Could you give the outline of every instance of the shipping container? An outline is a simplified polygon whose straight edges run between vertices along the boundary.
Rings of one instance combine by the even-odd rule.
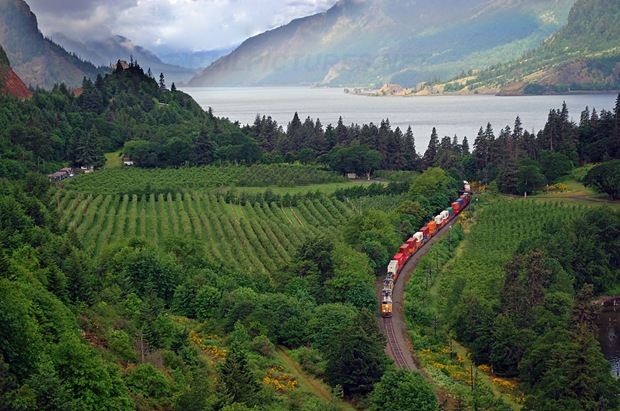
[[[391,275],[393,279],[393,281],[396,281],[398,273],[398,261],[392,259],[388,265],[388,275]]]
[[[411,254],[410,249],[408,244],[403,244],[399,249],[399,253],[404,255],[405,260],[407,260]]]
[[[422,232],[424,240],[427,240],[429,237],[429,227],[427,226],[425,226],[420,229],[421,233]]]
[[[432,236],[437,230],[437,225],[435,221],[433,220],[432,219],[427,225],[429,229],[429,236]]]
[[[454,214],[456,214],[458,213],[460,208],[460,204],[457,202],[453,202],[452,205],[453,210]]]
[[[398,263],[398,271],[399,273],[402,269],[406,261],[405,262],[405,258],[404,254],[400,253],[398,253],[394,255],[393,260],[396,260]]]
[[[410,254],[412,254],[416,251],[417,247],[417,242],[415,238],[412,237],[407,240],[407,244],[409,245]]]
[[[435,217],[435,222],[439,228],[440,227],[443,226],[444,221],[446,220],[444,218],[441,214]]]
[[[424,237],[424,236],[422,232],[416,232],[413,236],[417,243],[417,247],[419,248],[422,244]]]

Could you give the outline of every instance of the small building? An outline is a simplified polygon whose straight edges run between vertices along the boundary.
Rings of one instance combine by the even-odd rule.
[[[126,166],[132,166],[134,165],[134,161],[130,158],[129,157],[125,157],[123,160],[123,165]]]
[[[349,179],[356,179],[357,177],[356,173],[347,173],[346,176]]]
[[[54,173],[47,176],[51,182],[57,182],[73,176],[73,169],[69,168],[62,168],[62,169]]]

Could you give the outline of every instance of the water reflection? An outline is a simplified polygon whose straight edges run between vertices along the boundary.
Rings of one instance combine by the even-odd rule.
[[[598,329],[598,340],[600,344],[602,352],[605,357],[611,364],[612,374],[616,376],[620,376],[620,346],[619,342],[620,330],[620,301],[616,301],[616,305],[611,305],[604,307],[597,320]]]

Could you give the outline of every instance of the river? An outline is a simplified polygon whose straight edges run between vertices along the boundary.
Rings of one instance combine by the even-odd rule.
[[[271,87],[257,88],[182,88],[184,92],[189,93],[205,110],[210,106],[217,117],[226,117],[243,125],[253,123],[257,114],[270,116],[286,129],[296,110],[302,121],[308,116],[315,120],[320,119],[324,127],[330,124],[335,126],[340,115],[346,125],[372,123],[379,125],[382,120],[389,119],[392,128],[400,127],[404,131],[411,125],[415,138],[417,151],[423,153],[428,145],[432,129],[436,127],[439,137],[457,135],[460,141],[466,135],[471,147],[479,129],[490,122],[497,136],[504,126],[512,127],[517,116],[521,119],[524,129],[532,132],[544,128],[550,109],[560,109],[564,100],[574,121],[579,122],[580,114],[586,107],[613,111],[617,94],[599,94],[503,97],[486,95],[468,96],[396,97],[374,97],[349,94],[337,88]]]

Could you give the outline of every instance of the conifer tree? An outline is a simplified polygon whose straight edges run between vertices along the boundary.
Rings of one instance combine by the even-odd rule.
[[[244,404],[249,407],[256,405],[259,401],[260,386],[256,378],[253,374],[248,363],[247,354],[238,343],[233,343],[227,353],[226,360],[220,366],[218,372],[217,392],[219,409],[232,404],[237,403]]]
[[[422,165],[424,169],[430,168],[435,164],[439,143],[437,132],[435,127],[433,127],[428,147],[423,157],[422,161]]]
[[[403,148],[404,156],[406,164],[406,168],[410,170],[419,170],[420,166],[419,161],[419,156],[416,151],[415,142],[411,126],[409,126],[405,133],[403,137]]]
[[[350,140],[349,133],[348,129],[347,128],[343,123],[342,117],[340,116],[335,130],[336,138],[336,144],[343,146],[348,146]]]
[[[343,328],[335,334],[326,353],[327,363],[325,374],[327,380],[332,386],[341,385],[346,396],[368,394],[373,388],[374,384],[380,380],[387,367],[387,358],[384,352],[385,337],[379,328],[376,318],[370,311],[363,309],[355,318],[352,324]]]
[[[470,150],[468,140],[466,136],[465,136],[462,141],[462,152],[463,156],[467,156],[470,154]]]

